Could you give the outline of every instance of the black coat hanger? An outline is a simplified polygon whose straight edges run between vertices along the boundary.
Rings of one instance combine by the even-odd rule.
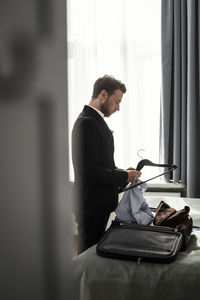
[[[173,171],[173,170],[177,169],[177,167],[176,165],[162,164],[156,164],[151,162],[150,160],[146,159],[142,159],[138,164],[136,170],[139,171],[145,166],[150,166],[165,167],[169,168],[169,169],[161,174],[160,174],[145,181],[141,181],[141,182],[134,185],[133,186],[131,182],[131,186],[129,186],[122,190],[121,192],[123,192],[125,191],[133,188],[149,181],[159,177]]]
[[[149,166],[162,167],[174,168],[174,166],[176,170],[177,166],[173,165],[165,164],[156,164],[147,159],[141,159],[143,160],[139,161],[138,166],[137,164],[136,170],[139,171],[145,166]]]

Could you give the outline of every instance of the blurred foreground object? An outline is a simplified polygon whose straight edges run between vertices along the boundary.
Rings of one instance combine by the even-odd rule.
[[[70,268],[72,255],[70,209],[68,191],[69,184],[68,173],[67,103],[66,26],[66,4],[64,0],[59,1],[33,0],[21,0],[17,1],[3,0],[0,4],[1,35],[0,42],[0,182],[0,221],[1,234],[0,261],[0,272],[1,276],[0,299],[5,300],[19,299],[33,300],[70,299],[70,280],[71,272]]]

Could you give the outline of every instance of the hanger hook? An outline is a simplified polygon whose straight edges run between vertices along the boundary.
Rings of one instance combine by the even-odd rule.
[[[141,158],[142,161],[143,157],[138,153],[141,151],[146,151],[143,149],[139,149],[137,152],[137,156]]]

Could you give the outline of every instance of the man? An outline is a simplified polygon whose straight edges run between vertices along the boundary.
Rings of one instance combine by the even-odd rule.
[[[78,226],[78,254],[97,243],[104,233],[110,213],[115,210],[118,204],[118,192],[130,182],[137,180],[141,173],[132,168],[125,170],[119,169],[115,166],[114,157],[114,142],[112,133],[103,118],[108,117],[115,112],[119,110],[123,95],[126,91],[125,85],[120,81],[110,76],[106,75],[96,80],[94,85],[92,98],[88,105],[85,105],[83,110],[75,122],[72,133],[72,155],[75,177],[74,189],[76,190],[77,205],[75,213]]]

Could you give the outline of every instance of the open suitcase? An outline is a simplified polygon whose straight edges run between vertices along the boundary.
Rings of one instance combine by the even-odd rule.
[[[185,235],[179,231],[171,227],[150,225],[141,225],[130,222],[120,222],[120,220],[115,219],[112,223],[110,227],[98,243],[96,248],[97,254],[101,256],[122,259],[137,260],[139,264],[142,260],[146,261],[163,262],[170,262],[174,260],[179,252],[186,244]],[[192,219],[188,217],[188,221],[186,227],[187,232],[190,234],[192,230]],[[137,169],[141,169],[146,161],[149,165],[149,160],[143,160]],[[164,173],[174,170],[177,166],[162,165],[158,165],[170,167],[170,170]],[[124,190],[130,189],[128,187]],[[188,243],[189,237],[187,241]]]
[[[179,252],[181,248],[183,240],[183,236],[180,232],[176,232],[173,228],[161,226],[141,225],[130,223],[124,223],[113,221],[113,223],[107,231],[97,245],[97,254],[101,256],[123,259],[137,260],[139,264],[141,260],[163,262],[169,262],[173,261]]]

